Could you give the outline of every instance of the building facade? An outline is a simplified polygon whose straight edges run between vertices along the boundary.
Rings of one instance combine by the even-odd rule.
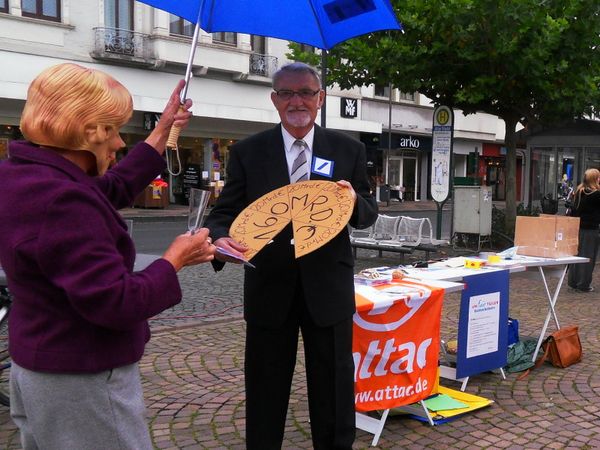
[[[0,73],[0,158],[6,157],[8,141],[21,138],[18,126],[29,83],[45,68],[64,62],[73,62],[108,72],[125,85],[133,95],[134,113],[131,121],[123,130],[123,137],[128,147],[146,136],[156,122],[176,82],[183,77],[188,59],[193,28],[189,23],[169,14],[132,0],[39,0],[35,2],[16,0],[0,0],[0,59],[3,69]],[[194,100],[193,119],[178,141],[179,155],[172,154],[170,160],[174,175],[163,174],[169,185],[171,202],[186,204],[186,187],[211,187],[217,196],[226,178],[225,170],[231,145],[238,140],[270,127],[280,121],[270,99],[270,77],[277,68],[287,63],[288,43],[280,40],[234,33],[201,33],[194,60],[188,96]],[[369,168],[374,190],[380,185],[388,184],[397,199],[416,201],[429,198],[433,105],[423,96],[370,86],[343,91],[335,87],[328,89],[326,127],[339,130],[365,142],[368,150]],[[454,175],[461,178],[469,176],[469,160],[480,160],[484,155],[484,145],[500,145],[503,139],[503,123],[494,117],[484,114],[465,116],[456,110],[454,138]]]

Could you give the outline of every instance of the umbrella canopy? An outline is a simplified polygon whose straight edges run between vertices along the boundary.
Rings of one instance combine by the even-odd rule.
[[[327,50],[341,42],[354,37],[376,31],[401,28],[388,0],[138,0],[144,3],[173,14],[200,26],[205,32],[235,32],[277,38],[305,44]]]

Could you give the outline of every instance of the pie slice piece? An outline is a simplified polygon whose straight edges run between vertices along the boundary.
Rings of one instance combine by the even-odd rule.
[[[320,203],[324,201],[324,198],[319,196],[326,185],[335,183],[324,181],[318,181],[312,180],[291,184],[287,186],[292,219],[297,216],[305,213],[307,209],[316,207]]]
[[[295,250],[295,257],[299,258],[323,246],[337,235],[342,230],[309,223],[305,223],[298,221],[293,221],[294,242]]]
[[[239,214],[230,227],[230,236],[237,241],[250,249],[244,254],[249,261],[255,255],[277,235],[290,221],[289,217],[269,214],[248,207]]]
[[[289,200],[288,187],[290,186],[284,186],[284,187],[276,189],[262,196],[246,207],[248,209],[271,215],[275,217],[287,218],[289,222],[292,217],[292,212]]]

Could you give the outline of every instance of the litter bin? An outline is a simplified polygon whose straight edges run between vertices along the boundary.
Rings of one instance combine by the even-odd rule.
[[[389,204],[390,200],[390,189],[389,185],[381,185],[377,187],[378,191],[378,195],[377,197],[379,202],[383,202]]]

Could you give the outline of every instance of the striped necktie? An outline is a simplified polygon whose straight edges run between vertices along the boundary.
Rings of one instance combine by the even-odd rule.
[[[306,144],[303,140],[297,139],[291,147],[294,148],[299,149],[299,153],[292,165],[292,168],[290,174],[290,182],[293,183],[308,180],[308,165],[305,152]]]

